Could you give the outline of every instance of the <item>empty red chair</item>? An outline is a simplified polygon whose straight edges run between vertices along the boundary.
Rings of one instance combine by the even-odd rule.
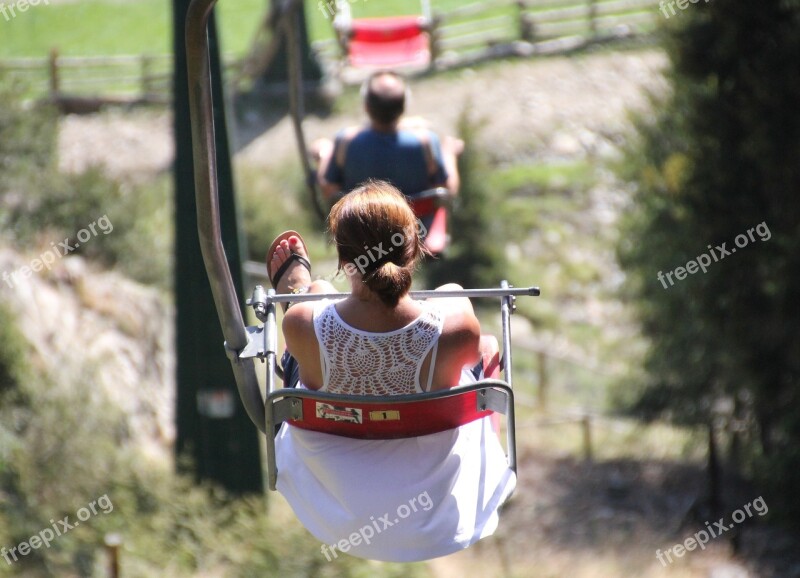
[[[371,67],[375,68],[403,66],[429,66],[431,57],[430,44],[426,18],[417,16],[401,16],[397,17],[369,18],[352,20],[344,32],[349,64],[355,67]]]

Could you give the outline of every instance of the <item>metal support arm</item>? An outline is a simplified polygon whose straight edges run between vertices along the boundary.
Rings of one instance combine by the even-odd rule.
[[[249,341],[222,241],[220,222],[216,156],[207,28],[210,15],[216,0],[193,0],[188,9],[186,23],[186,43],[194,172],[199,236],[202,254],[227,348],[235,352],[243,351]],[[248,415],[259,430],[266,433],[264,409],[264,400],[261,394],[253,360],[233,356],[232,366],[238,390]]]

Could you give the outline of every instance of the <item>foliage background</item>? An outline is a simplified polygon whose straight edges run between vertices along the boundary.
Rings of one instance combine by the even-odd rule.
[[[671,62],[671,94],[653,96],[656,120],[639,119],[639,139],[630,145],[628,177],[637,184],[635,203],[620,250],[622,262],[632,276],[630,295],[637,302],[642,325],[652,345],[646,361],[647,378],[628,404],[635,413],[649,417],[664,416],[681,423],[704,423],[720,418],[737,427],[729,442],[738,454],[730,459],[744,462],[744,473],[755,477],[783,501],[781,516],[796,523],[800,507],[792,489],[800,485],[800,332],[800,196],[800,117],[796,103],[800,101],[800,2],[776,0],[754,3],[717,0],[681,14],[680,21],[666,28],[666,45]],[[762,223],[770,229],[771,239],[752,243],[701,272],[664,289],[655,274],[670,271],[725,241],[732,249],[735,237]]]

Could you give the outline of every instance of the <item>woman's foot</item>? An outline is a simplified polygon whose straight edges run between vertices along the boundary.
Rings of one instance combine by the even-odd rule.
[[[301,293],[300,289],[305,287],[306,291],[311,284],[311,263],[308,259],[308,252],[302,238],[296,231],[286,231],[275,239],[267,252],[267,270],[272,285],[279,294],[294,293]],[[284,312],[289,308],[289,304],[283,303]]]
[[[268,264],[270,279],[274,279],[281,267],[295,254],[307,260],[309,259],[306,248],[302,240],[297,235],[291,235],[279,243],[275,248],[271,259]],[[276,290],[278,294],[286,294],[300,288],[310,286],[312,282],[310,272],[301,260],[294,259],[277,281]]]

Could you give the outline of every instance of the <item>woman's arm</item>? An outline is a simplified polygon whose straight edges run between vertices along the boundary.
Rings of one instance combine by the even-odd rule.
[[[475,314],[471,303],[468,298],[445,298],[436,300],[444,316],[444,327],[439,342],[437,357],[435,366],[432,390],[445,389],[458,385],[463,367],[472,367],[480,360],[480,339],[481,333],[480,324]],[[456,284],[447,284],[436,290],[459,290],[463,288]]]
[[[297,361],[300,368],[300,378],[304,385],[310,389],[318,389],[322,387],[323,380],[319,349],[315,334],[313,320],[314,302],[294,303],[283,316],[282,328],[287,349]],[[309,293],[324,294],[337,293],[336,288],[326,280],[316,280],[309,287]]]

